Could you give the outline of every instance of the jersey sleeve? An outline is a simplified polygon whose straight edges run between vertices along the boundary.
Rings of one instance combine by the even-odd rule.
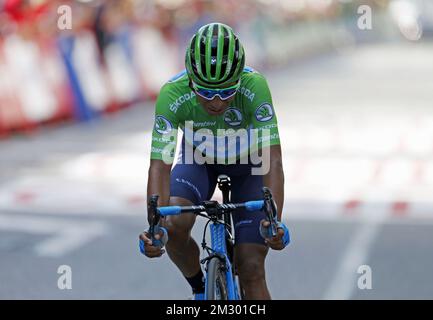
[[[176,152],[177,134],[178,126],[179,122],[175,113],[170,109],[170,105],[172,102],[174,96],[170,89],[170,84],[168,83],[162,87],[156,102],[154,124],[152,133],[151,154],[151,159],[162,160],[168,164],[172,164]]]
[[[250,120],[253,128],[258,130],[260,136],[259,143],[259,147],[266,146],[279,145],[280,141],[278,129],[277,118],[273,105],[271,94],[266,79],[260,74],[256,73],[251,84],[251,90],[254,94],[253,100],[252,98]]]

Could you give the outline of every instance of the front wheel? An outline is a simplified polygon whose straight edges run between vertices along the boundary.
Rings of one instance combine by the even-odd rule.
[[[228,296],[226,280],[226,275],[225,266],[223,262],[217,257],[212,257],[208,263],[207,277],[206,284],[206,300],[228,300]]]

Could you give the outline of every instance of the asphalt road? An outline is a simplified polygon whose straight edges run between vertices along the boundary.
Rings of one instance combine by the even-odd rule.
[[[432,43],[375,45],[348,49],[267,73],[283,139],[284,161],[286,180],[286,204],[283,215],[292,233],[292,244],[282,252],[270,252],[266,263],[268,284],[274,299],[433,299],[433,77]],[[144,198],[153,110],[151,105],[141,105],[116,115],[104,117],[87,124],[73,124],[43,129],[31,136],[22,136],[0,142],[0,299],[187,299],[191,290],[167,256],[151,261],[138,253],[137,236],[145,226]],[[58,268],[67,264],[72,270],[72,289],[60,290]],[[367,265],[371,271],[371,289],[360,289],[358,267]],[[197,222],[193,235],[198,239],[203,222]]]

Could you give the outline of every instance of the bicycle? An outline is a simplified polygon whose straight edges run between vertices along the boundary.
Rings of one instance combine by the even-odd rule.
[[[257,200],[240,203],[230,203],[230,178],[225,175],[219,175],[217,182],[223,196],[223,203],[218,203],[218,201],[204,201],[201,205],[185,206],[175,206],[157,207],[158,195],[151,196],[150,205],[154,214],[150,226],[149,231],[152,241],[158,242],[159,240],[154,239],[155,227],[158,226],[160,218],[164,216],[176,215],[189,212],[208,219],[204,229],[201,245],[203,249],[207,252],[207,257],[200,260],[200,264],[205,264],[205,300],[240,300],[244,298],[243,291],[237,275],[233,267],[234,238],[233,233],[232,213],[239,209],[245,208],[249,211],[265,210],[267,219],[271,224],[269,231],[268,236],[275,236],[277,231],[277,216],[275,203],[272,199],[271,191],[265,187],[262,189],[264,197],[263,200]],[[211,241],[211,248],[206,244],[206,232],[210,223]]]

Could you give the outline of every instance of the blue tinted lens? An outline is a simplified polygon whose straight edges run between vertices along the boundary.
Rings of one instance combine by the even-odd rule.
[[[199,94],[209,99],[211,99],[219,92],[217,92],[213,90],[199,89],[197,90]]]
[[[223,99],[227,98],[234,94],[237,90],[236,88],[219,90],[208,90],[200,88],[198,88],[197,91],[198,93],[208,99],[212,99],[214,96],[218,94]]]
[[[222,90],[221,89],[220,94],[222,98],[228,97],[234,94],[237,90],[238,89],[232,88],[234,89],[230,89]]]

